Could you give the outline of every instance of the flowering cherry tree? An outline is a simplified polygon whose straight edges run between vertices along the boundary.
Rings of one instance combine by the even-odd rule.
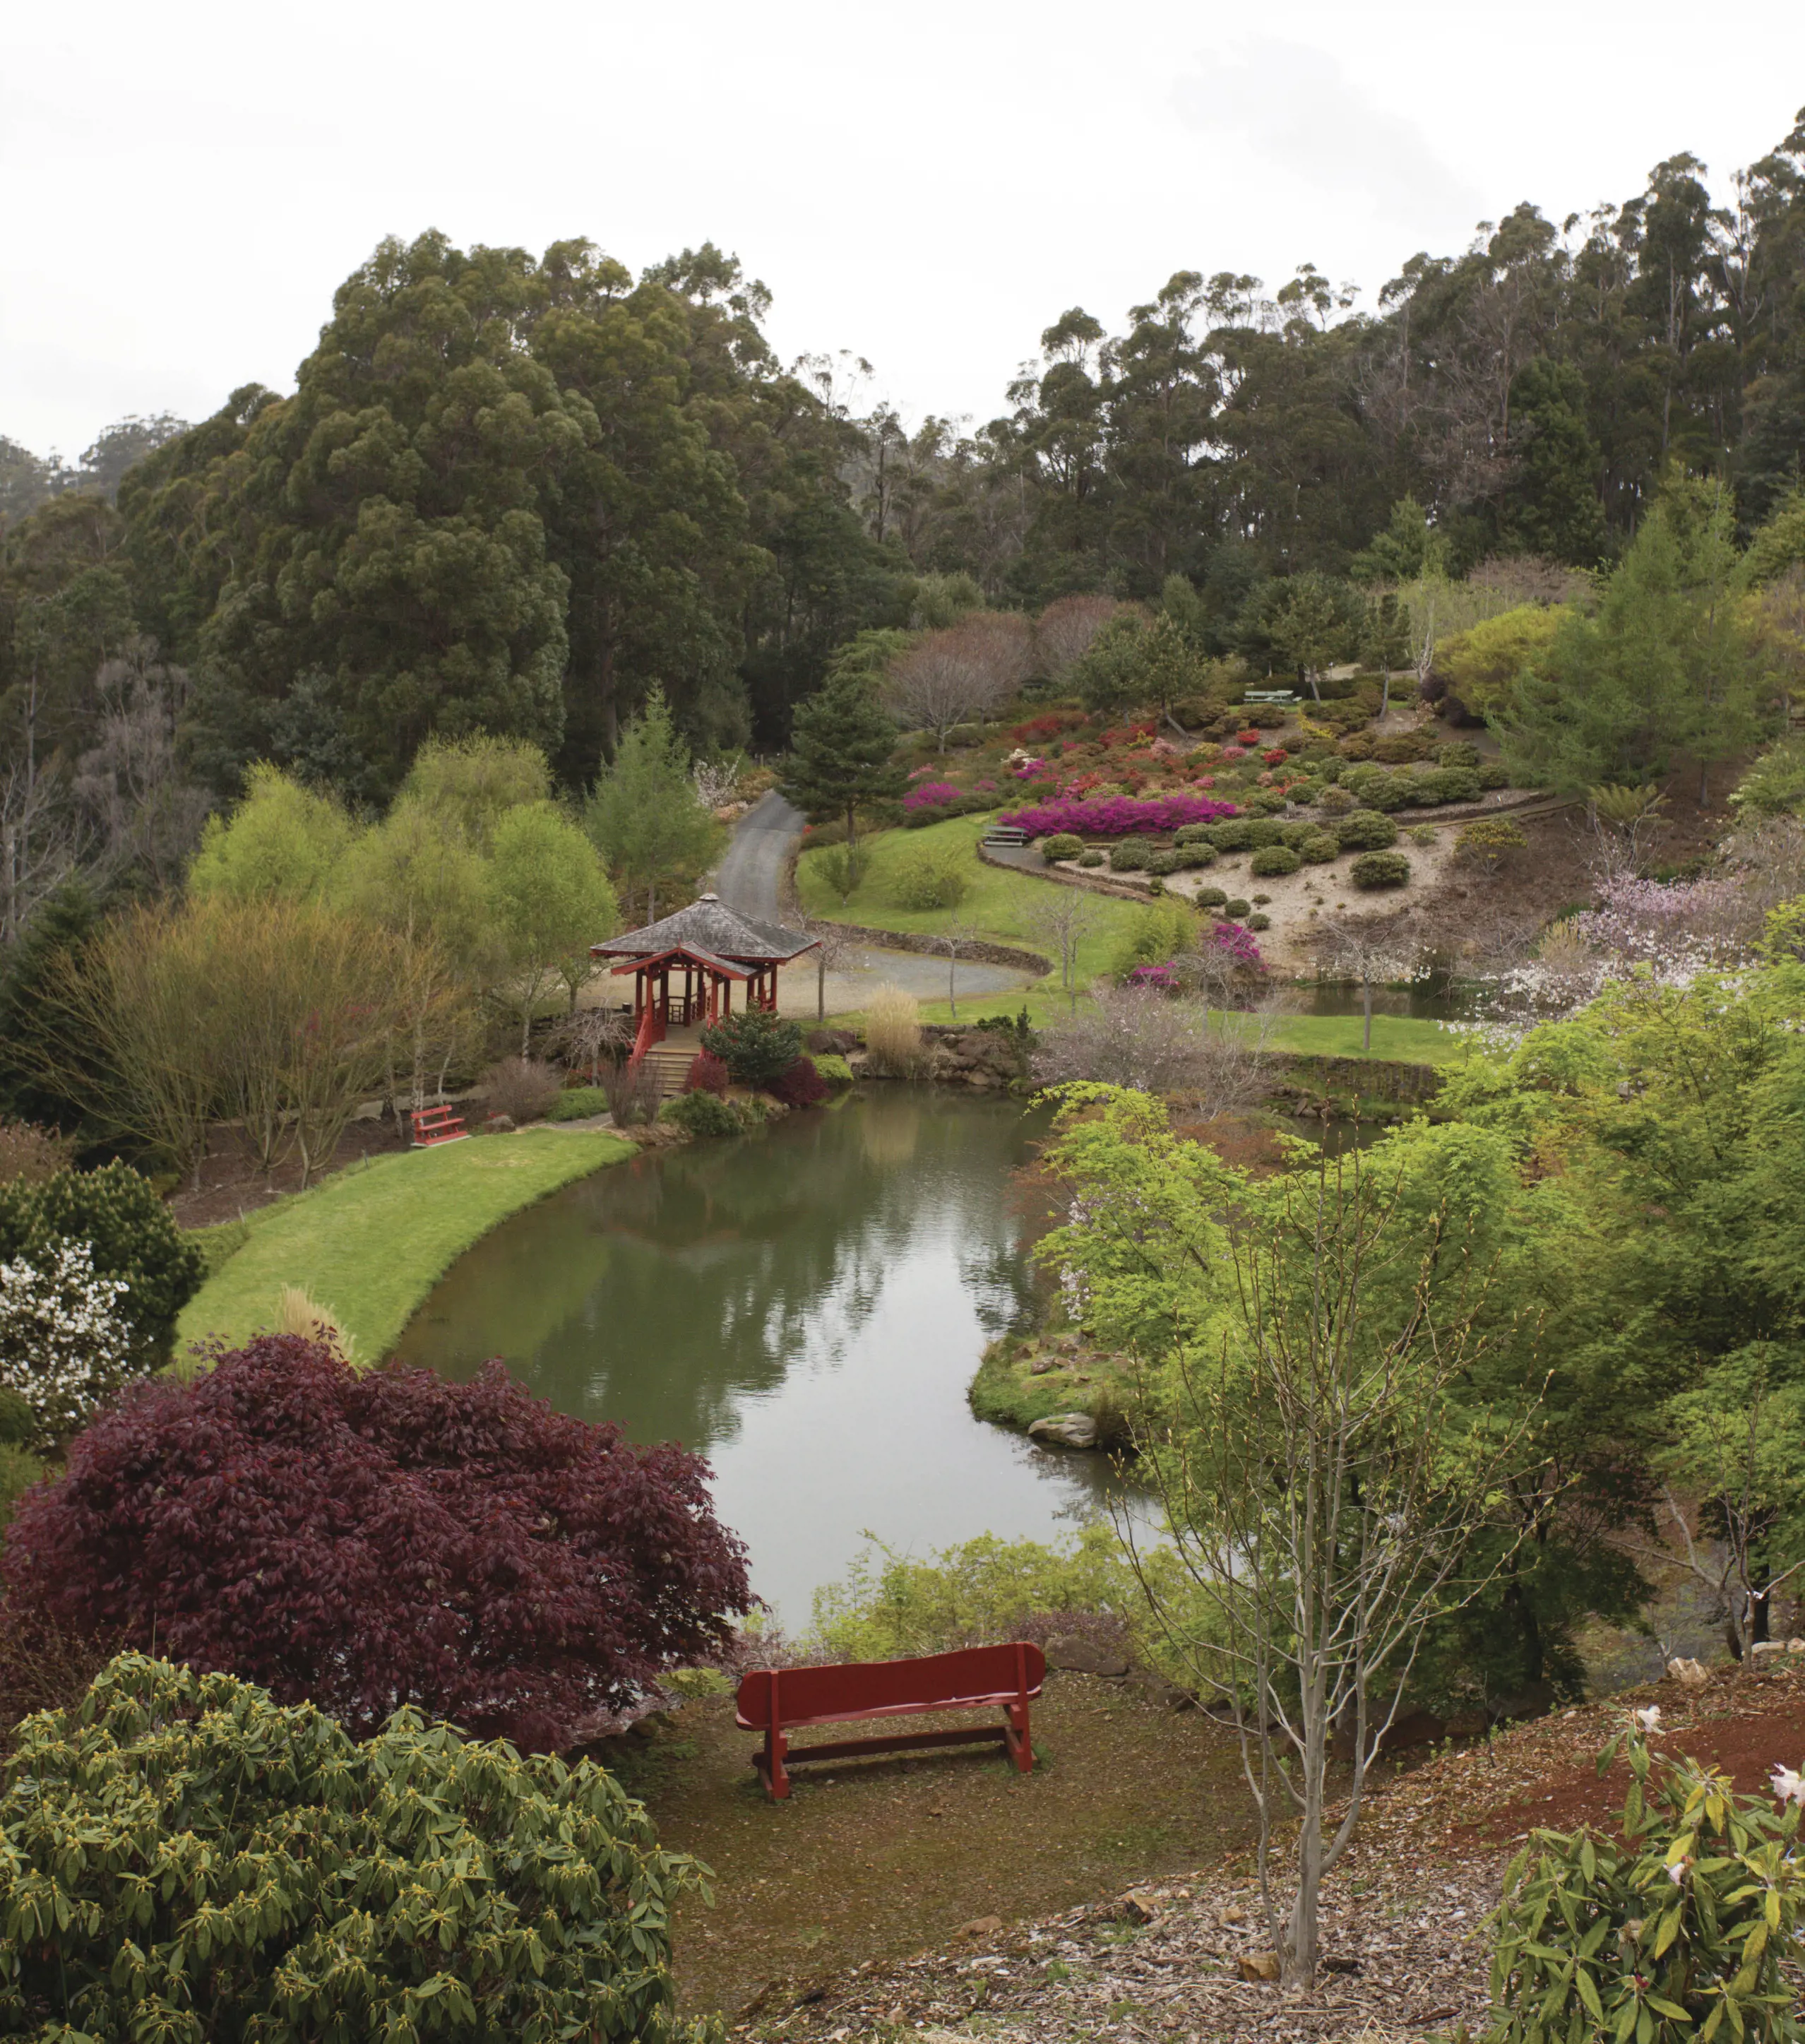
[[[90,1244],[66,1240],[51,1245],[34,1259],[0,1262],[0,1383],[23,1397],[36,1416],[40,1439],[48,1442],[79,1429],[135,1372],[132,1329],[116,1308],[129,1289],[125,1280],[95,1273]]]

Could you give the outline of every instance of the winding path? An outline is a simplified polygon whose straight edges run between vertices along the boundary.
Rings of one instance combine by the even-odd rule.
[[[779,924],[795,921],[794,911],[785,901],[784,877],[788,860],[805,825],[805,817],[774,790],[766,793],[740,820],[714,877],[714,890],[726,904],[751,916]],[[855,952],[827,974],[824,1008],[828,1015],[858,1011],[877,986],[898,986],[924,1001],[944,1001],[949,990],[947,961],[916,953],[871,948]],[[956,969],[957,992],[961,999],[1013,991],[1032,983],[1028,974],[989,964],[961,961]],[[806,961],[779,975],[779,1011],[801,1019],[816,1016],[818,994],[816,975]]]

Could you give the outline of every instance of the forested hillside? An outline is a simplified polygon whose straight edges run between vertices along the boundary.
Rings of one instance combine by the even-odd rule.
[[[1180,270],[1114,330],[1078,306],[1054,317],[997,418],[972,430],[931,416],[912,432],[888,409],[859,415],[858,364],[812,356],[785,367],[763,336],[766,292],[711,245],[633,275],[591,243],[461,251],[438,233],[383,245],[342,286],[291,397],[247,385],[200,425],[127,421],[70,470],[0,443],[0,703],[10,759],[73,764],[101,743],[110,704],[96,674],[127,662],[144,743],[177,750],[194,786],[225,796],[252,761],[267,758],[363,802],[386,800],[425,737],[482,728],[543,745],[566,785],[582,786],[655,682],[697,747],[778,746],[835,649],[862,632],[944,624],[974,602],[1031,612],[1075,592],[1166,601],[1205,652],[1291,668],[1314,664],[1275,620],[1305,585],[1332,610],[1352,582],[1408,581],[1430,551],[1453,575],[1500,555],[1588,570],[1623,554],[1665,474],[1678,467],[1728,483],[1741,538],[1769,521],[1798,482],[1805,438],[1805,119],[1715,206],[1695,158],[1669,158],[1631,198],[1555,223],[1524,204],[1457,256],[1415,255],[1363,313],[1308,263],[1276,292],[1251,276]]]

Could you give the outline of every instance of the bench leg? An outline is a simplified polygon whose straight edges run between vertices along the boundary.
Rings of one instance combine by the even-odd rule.
[[[1033,1769],[1029,1707],[1025,1700],[1005,1706],[1005,1739],[1008,1749],[1019,1772],[1027,1773]]]
[[[784,1763],[788,1746],[787,1735],[775,1726],[768,1728],[763,1752],[755,1764],[770,1796],[774,1800],[787,1799],[790,1793],[790,1781]]]

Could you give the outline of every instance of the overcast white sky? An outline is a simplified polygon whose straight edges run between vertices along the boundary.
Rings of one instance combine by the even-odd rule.
[[[1707,160],[1716,185],[1783,136],[1805,97],[1805,8],[1769,5],[1743,14],[1661,0],[1292,2],[1284,9],[1162,0],[961,0],[886,7],[787,0],[620,5],[620,0],[325,0],[281,9],[213,0],[90,0],[83,7],[9,10],[0,75],[0,433],[72,458],[116,417],[166,409],[199,419],[243,382],[286,389],[328,311],[332,290],[382,236],[440,227],[455,240],[527,245],[585,234],[633,267],[708,238],[735,252],[775,293],[772,337],[783,353],[847,349],[873,361],[878,394],[904,411],[995,416],[1007,378],[1060,311],[1081,303],[1112,328],[1178,268],[1251,270],[1276,286],[1303,259],[1373,291],[1417,248],[1451,251],[1523,197],[1559,217],[1632,193],[1655,161],[1686,149]]]

